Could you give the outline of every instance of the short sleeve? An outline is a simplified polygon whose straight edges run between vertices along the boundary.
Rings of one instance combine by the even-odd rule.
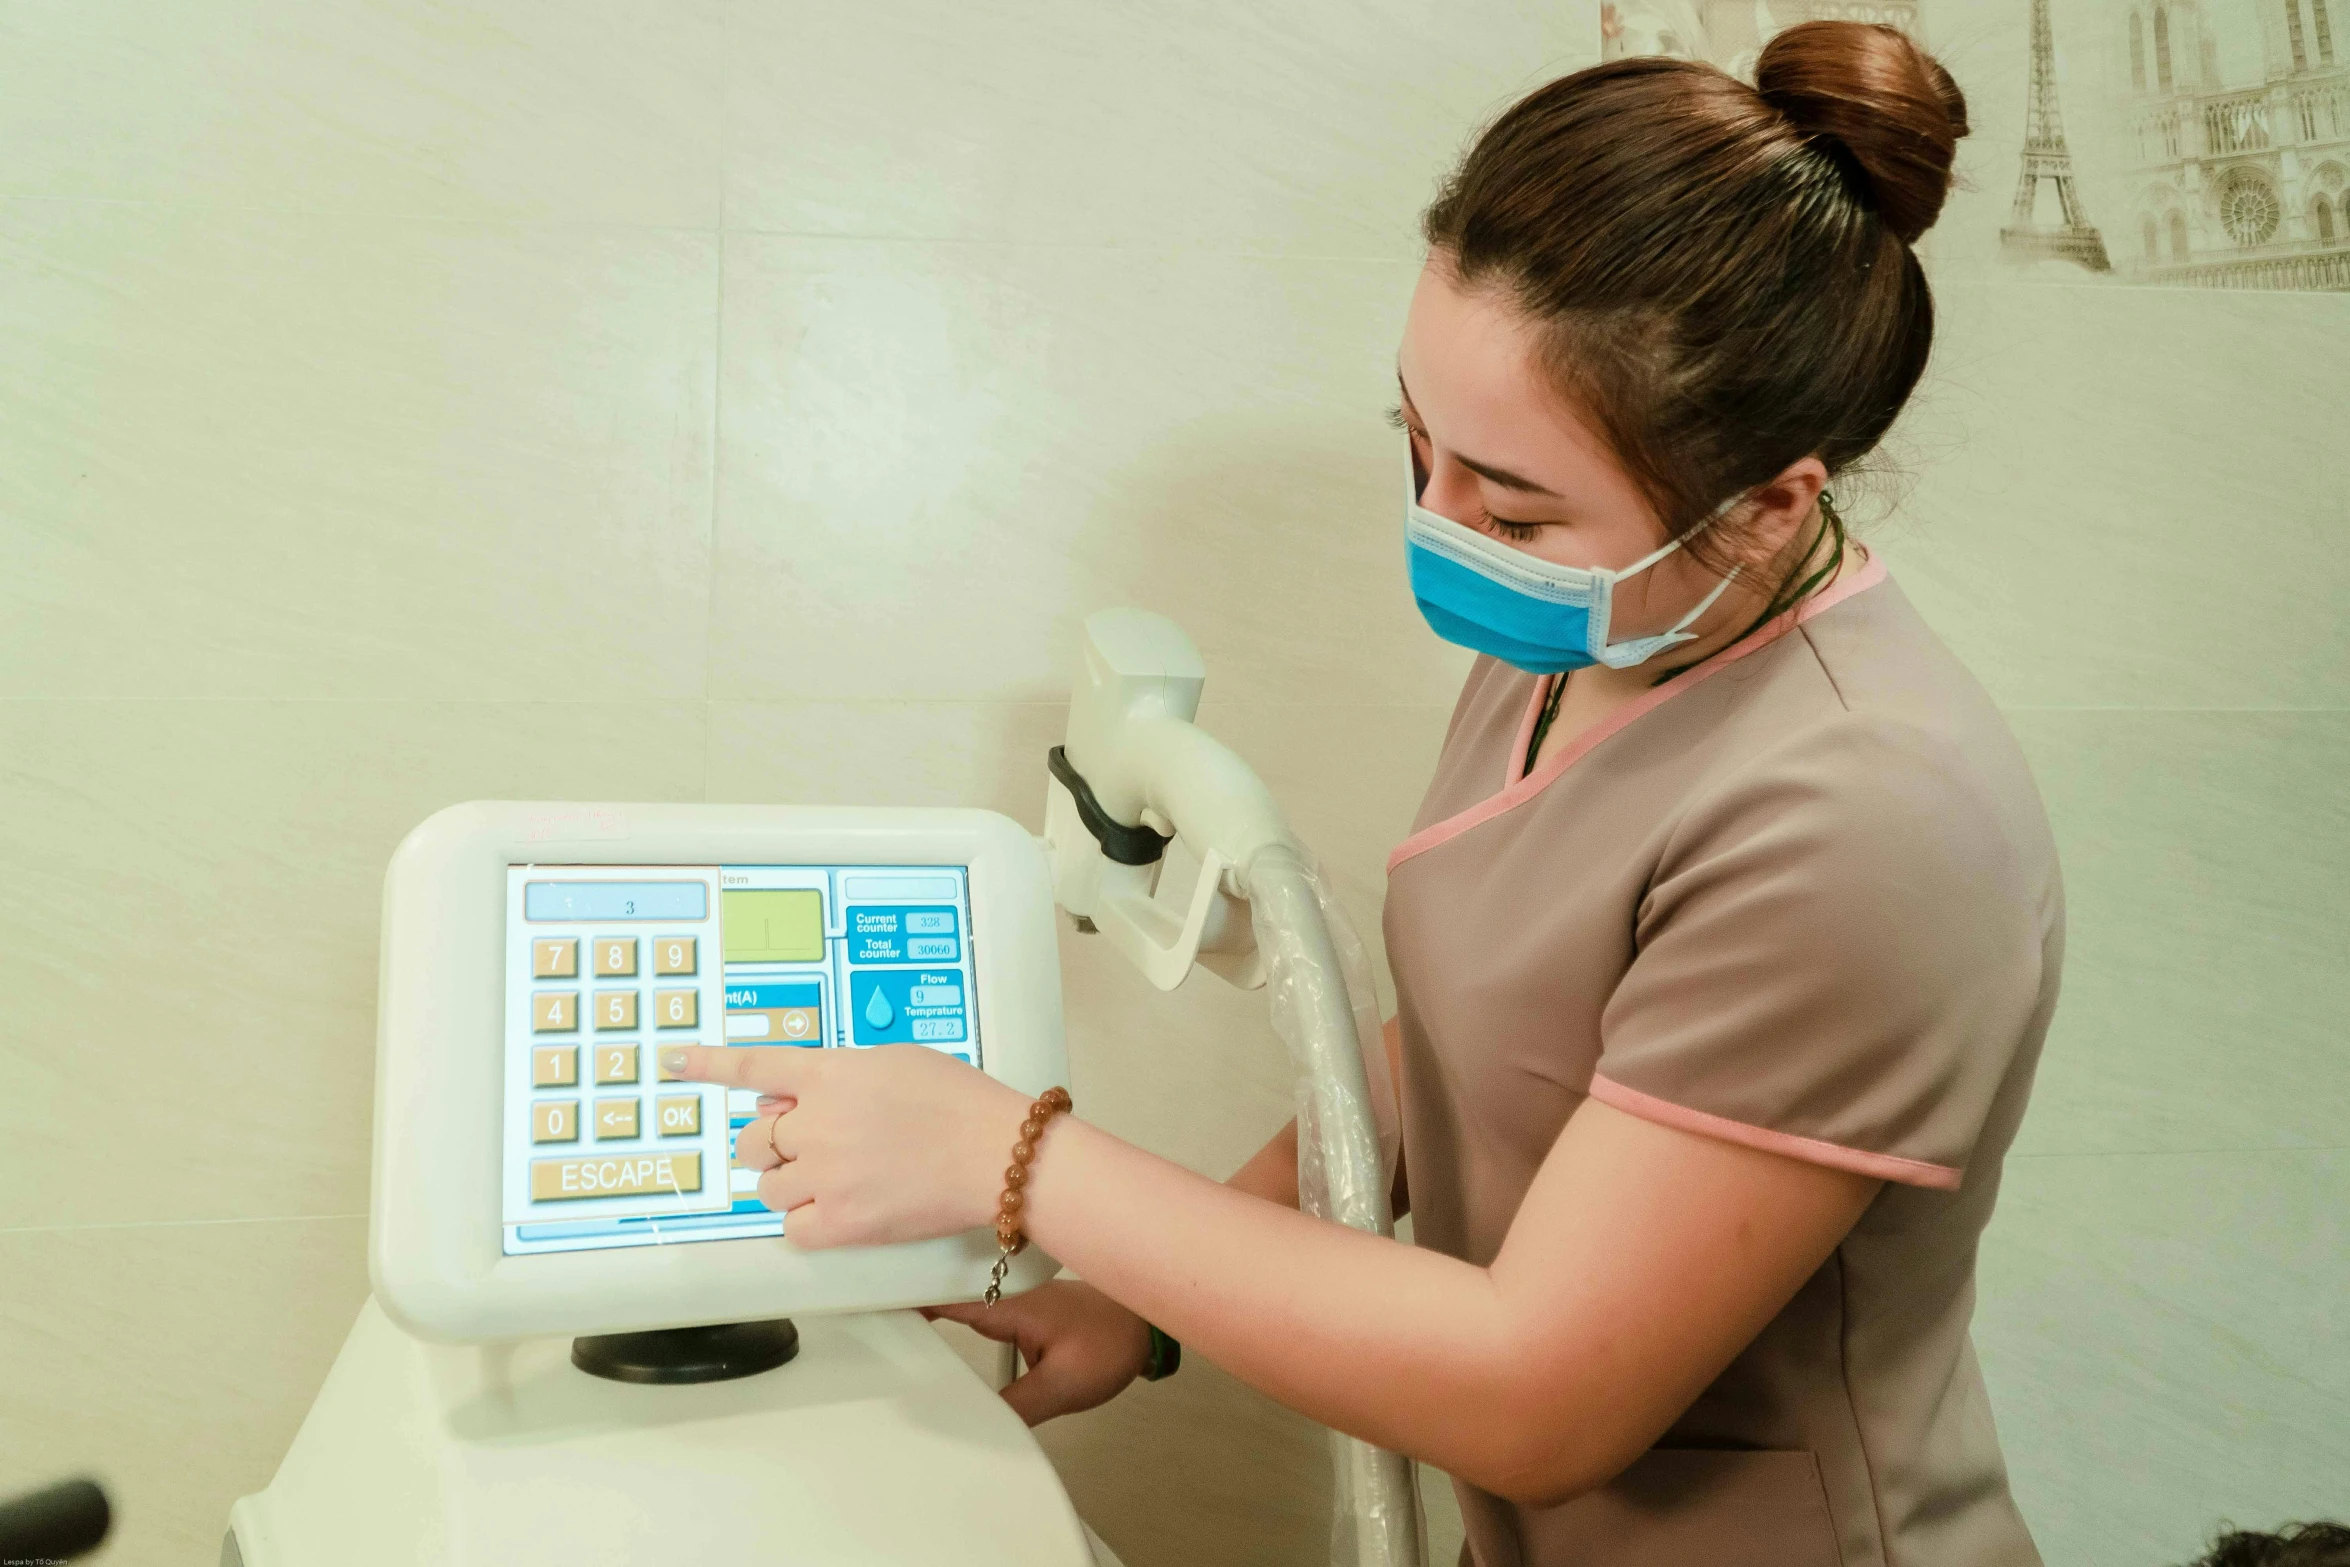
[[[1893,1181],[1944,1189],[1958,1186],[1994,1098],[2039,1010],[2048,903],[2042,866],[1993,789],[1940,737],[1907,724],[1847,712],[1783,741],[1695,800],[1674,828],[1636,917],[1635,956],[1604,1009],[1593,1097],[1636,1116]]]

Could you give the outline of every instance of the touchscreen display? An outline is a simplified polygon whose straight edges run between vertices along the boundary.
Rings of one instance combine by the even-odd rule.
[[[966,867],[886,865],[512,866],[508,869],[503,1144],[504,1252],[514,1254],[781,1235],[784,1220],[757,1201],[755,1172],[731,1168],[732,1138],[751,1118],[755,1093],[665,1079],[658,1055],[669,1044],[849,1048],[916,1043],[980,1064]]]

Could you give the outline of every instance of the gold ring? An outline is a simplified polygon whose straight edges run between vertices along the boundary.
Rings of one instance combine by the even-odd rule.
[[[775,1155],[779,1165],[793,1162],[792,1156],[784,1154],[776,1143],[775,1136],[782,1118],[781,1112],[770,1119],[768,1138],[771,1150]]]

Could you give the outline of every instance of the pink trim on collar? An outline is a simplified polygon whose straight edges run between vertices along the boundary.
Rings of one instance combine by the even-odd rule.
[[[1884,559],[1872,551],[1864,566],[1664,686],[1652,688],[1569,741],[1536,771],[1507,784],[1500,792],[1407,838],[1391,853],[1386,866],[1390,875],[1400,864],[1530,800],[1580,758],[1648,712],[1781,637],[1804,622],[1886,579]],[[1538,680],[1506,772],[1514,770],[1529,738],[1547,683]]]
[[[1960,1187],[1963,1172],[1959,1168],[1851,1148],[1843,1145],[1758,1127],[1684,1106],[1643,1093],[1595,1073],[1587,1096],[1637,1118],[1790,1158],[1899,1183],[1950,1191]]]

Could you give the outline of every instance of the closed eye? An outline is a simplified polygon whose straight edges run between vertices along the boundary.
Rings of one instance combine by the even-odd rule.
[[[1475,527],[1514,542],[1528,542],[1539,536],[1544,523],[1524,522],[1495,517],[1480,505]],[[1400,403],[1389,408],[1385,416],[1390,425],[1405,432],[1412,438],[1424,441],[1429,439],[1426,433],[1409,420]]]

